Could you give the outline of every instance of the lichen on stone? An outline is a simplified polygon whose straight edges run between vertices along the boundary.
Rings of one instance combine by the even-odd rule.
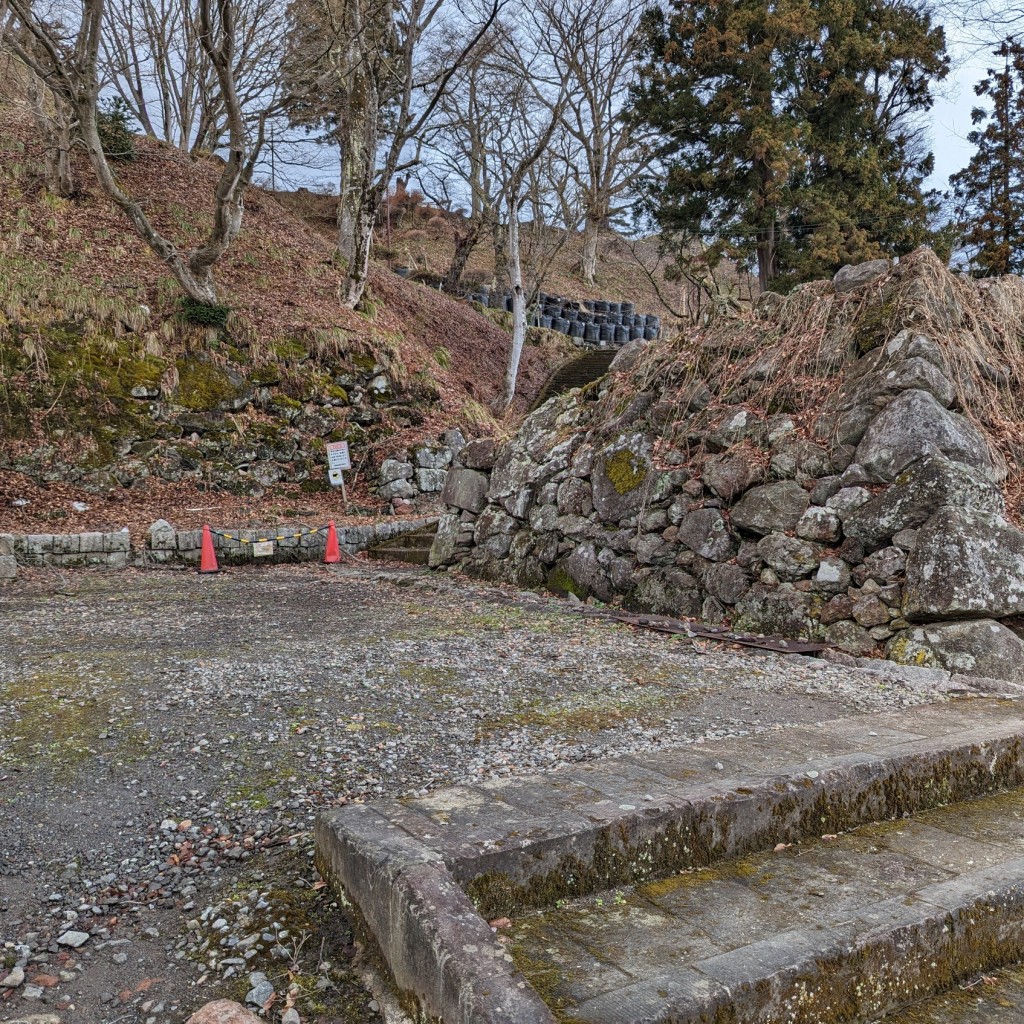
[[[628,449],[620,449],[607,458],[605,465],[605,474],[618,494],[624,495],[633,491],[641,485],[647,476],[648,468],[644,460]]]

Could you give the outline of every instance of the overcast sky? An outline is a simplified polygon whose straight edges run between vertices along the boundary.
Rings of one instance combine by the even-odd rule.
[[[932,134],[932,149],[935,156],[935,171],[929,183],[932,187],[946,190],[949,176],[964,167],[970,159],[974,149],[965,138],[972,128],[970,113],[975,105],[985,105],[974,92],[974,87],[985,75],[987,67],[996,59],[992,53],[993,45],[979,43],[975,33],[969,33],[961,26],[948,21],[945,26],[948,46],[954,66],[946,80],[938,86],[939,95],[931,112]],[[1001,39],[1015,27],[994,14],[985,21],[984,33],[991,39]],[[981,0],[991,8],[998,4],[998,0]]]

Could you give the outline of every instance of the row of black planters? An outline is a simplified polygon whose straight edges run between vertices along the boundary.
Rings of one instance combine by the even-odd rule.
[[[642,339],[655,340],[660,332],[660,318],[654,315],[636,314],[634,303],[599,300],[572,301],[540,293],[538,304],[528,312],[528,324],[553,330],[588,342],[606,344],[622,344],[631,340]],[[510,293],[480,292],[469,296],[470,300],[492,308],[512,311],[512,297]]]

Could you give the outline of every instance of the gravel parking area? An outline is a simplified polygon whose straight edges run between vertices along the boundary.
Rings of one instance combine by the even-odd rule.
[[[304,1023],[378,1020],[374,998],[360,983],[349,926],[312,866],[311,827],[318,807],[384,795],[423,794],[434,787],[504,774],[546,771],[580,760],[779,728],[943,698],[874,673],[643,632],[576,614],[563,602],[428,572],[353,562],[338,568],[305,565],[242,569],[208,578],[186,571],[35,573],[0,593],[0,1021],[39,1013],[63,1024],[177,1024],[201,1003],[221,995],[263,1003],[272,1022],[294,1006]]]

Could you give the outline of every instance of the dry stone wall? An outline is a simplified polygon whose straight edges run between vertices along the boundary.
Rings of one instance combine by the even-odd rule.
[[[818,412],[813,440],[788,413],[769,415],[741,405],[721,408],[699,435],[703,456],[696,462],[663,447],[645,411],[656,407],[660,395],[626,387],[617,420],[597,422],[593,410],[628,382],[644,341],[625,347],[599,386],[550,399],[508,442],[473,441],[458,453],[442,494],[449,511],[441,518],[430,564],[456,565],[471,573],[653,612],[692,617],[750,632],[823,640],[851,655],[883,654],[896,662],[1024,681],[1024,647],[1015,618],[1024,611],[1024,535],[1004,517],[1005,462],[968,418],[955,408],[952,372],[939,344],[910,327],[862,355],[851,338],[841,385]],[[835,284],[845,290],[870,285],[891,268],[884,262],[844,273]],[[705,410],[712,396],[696,388],[687,416]]]

